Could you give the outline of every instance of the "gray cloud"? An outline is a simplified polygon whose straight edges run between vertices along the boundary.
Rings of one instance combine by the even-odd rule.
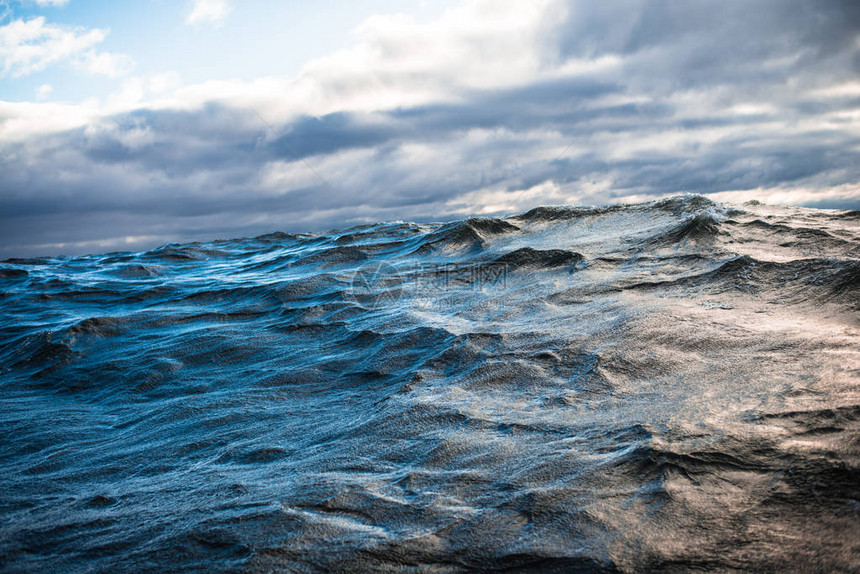
[[[860,208],[856,190],[834,198],[828,189],[860,182],[860,95],[832,90],[856,78],[860,69],[860,7],[852,1],[764,1],[755,3],[732,1],[573,3],[544,40],[541,51],[546,70],[562,70],[567,62],[596,62],[573,75],[557,74],[506,88],[460,89],[454,99],[366,112],[340,111],[316,117],[302,116],[277,126],[279,137],[268,132],[251,110],[227,103],[211,103],[195,110],[143,109],[106,118],[89,126],[0,145],[0,257],[142,248],[163,242],[256,234],[277,230],[310,231],[380,219],[446,220],[488,210],[485,197],[506,199],[499,211],[524,209],[537,203],[559,202],[558,193],[522,193],[545,183],[584,204],[691,191],[707,193],[768,189],[807,189],[802,203],[822,207]],[[303,163],[311,165],[336,189],[333,193]],[[402,83],[415,79],[403,71]]]

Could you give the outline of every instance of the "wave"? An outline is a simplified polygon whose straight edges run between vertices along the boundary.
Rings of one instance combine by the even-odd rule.
[[[527,267],[553,268],[577,265],[583,258],[581,254],[561,249],[539,250],[528,247],[524,247],[503,255],[494,261],[514,268]]]
[[[381,223],[317,234],[274,233],[252,238],[165,246],[148,251],[74,257],[11,259],[0,262],[0,378],[4,499],[0,507],[0,560],[7,570],[212,569],[226,571],[551,571],[622,572],[658,570],[777,571],[850,571],[857,562],[860,484],[857,316],[860,266],[857,212],[716,203],[702,196],[688,195],[640,204],[588,207],[547,206],[508,217],[431,224]]]
[[[501,235],[518,231],[519,227],[510,222],[499,219],[481,218],[473,218],[465,221],[441,226],[438,230],[429,233],[415,253],[426,254],[435,251],[450,251],[454,250],[481,251],[487,244],[488,238],[497,235]]]
[[[681,222],[681,223],[664,234],[650,241],[651,245],[678,247],[690,242],[695,242],[712,241],[720,232],[720,219],[712,213],[699,213]]]

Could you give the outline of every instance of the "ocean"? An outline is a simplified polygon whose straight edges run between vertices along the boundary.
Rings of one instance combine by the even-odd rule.
[[[167,245],[146,252],[4,260],[0,265],[0,571],[422,572],[860,571],[860,213],[756,204],[727,205],[689,194],[649,203],[595,207],[541,207],[504,219],[476,218],[446,224],[382,223],[319,234],[275,233],[253,238]]]

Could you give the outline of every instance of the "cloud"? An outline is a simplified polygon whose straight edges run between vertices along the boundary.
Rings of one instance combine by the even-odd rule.
[[[854,3],[834,1],[764,0],[753,5],[737,1],[664,2],[604,4],[556,0],[539,3],[472,1],[454,8],[434,22],[422,23],[400,16],[370,18],[357,30],[352,47],[308,64],[298,76],[180,86],[178,76],[129,78],[109,103],[76,105],[0,103],[0,253],[6,255],[136,248],[166,241],[249,235],[279,229],[305,231],[385,219],[445,220],[471,214],[503,214],[547,203],[599,203],[638,200],[694,191],[737,202],[752,198],[825,207],[860,207],[860,95],[856,83],[860,57],[860,17]],[[255,113],[274,126],[274,134]]]
[[[51,93],[53,92],[53,87],[49,84],[42,84],[37,88],[36,93],[36,97],[37,101],[43,101],[49,98]]]
[[[230,10],[230,8],[228,0],[194,0],[192,8],[186,20],[187,24],[198,24],[204,22],[208,22],[217,24],[223,22]]]
[[[116,77],[128,72],[133,64],[127,56],[100,51],[95,48],[104,41],[109,31],[100,29],[89,30],[77,27],[66,27],[46,23],[45,17],[36,17],[28,20],[16,19],[0,27],[0,77],[17,77],[29,75],[59,63],[68,63],[75,68],[90,74]]]

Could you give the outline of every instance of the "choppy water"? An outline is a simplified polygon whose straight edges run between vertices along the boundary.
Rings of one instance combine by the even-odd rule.
[[[455,571],[482,569],[521,571],[755,570],[764,572],[860,569],[860,352],[859,341],[860,213],[757,206],[724,207],[696,195],[652,203],[600,208],[539,208],[505,220],[474,219],[446,225],[381,224],[321,235],[280,235],[166,247],[143,253],[5,261],[0,266],[0,473],[0,565],[4,571],[223,570]]]

